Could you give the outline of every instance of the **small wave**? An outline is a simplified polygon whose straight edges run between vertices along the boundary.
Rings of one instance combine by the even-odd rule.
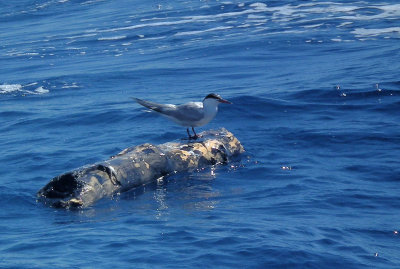
[[[383,85],[382,89],[379,84],[376,84],[375,87],[377,89],[370,90],[366,90],[362,91],[353,89],[345,90],[338,89],[337,93],[338,92],[343,99],[344,96],[347,100],[351,99],[360,100],[365,100],[369,98],[373,98],[373,99],[385,97],[395,97],[400,95],[400,91],[395,88],[391,88],[394,86],[389,83],[384,83],[388,85],[389,86]]]
[[[266,4],[260,3],[254,3],[250,5],[251,9],[247,9],[240,11],[227,12],[218,14],[208,15],[203,15],[187,16],[183,17],[183,19],[191,21],[204,21],[202,20],[210,21],[214,21],[218,18],[226,18],[228,17],[235,18],[239,16],[248,14],[259,13],[269,11]]]
[[[2,84],[4,85],[0,85],[0,93],[3,94],[15,92],[21,91],[22,87],[22,85],[18,84]]]
[[[13,56],[20,57],[26,56],[28,57],[39,56],[39,53],[35,52],[11,52],[4,54],[8,56],[15,57]]]
[[[376,36],[384,34],[391,34],[395,33],[396,34],[400,34],[400,27],[388,27],[390,28],[374,29],[357,28],[350,33],[352,33],[356,35],[356,37],[361,37]]]
[[[195,35],[208,32],[214,31],[218,31],[225,30],[233,28],[234,27],[229,26],[227,27],[219,26],[221,27],[217,27],[204,30],[195,31],[179,32],[174,35],[177,36],[194,35]]]
[[[325,23],[321,23],[319,24],[305,25],[302,27],[307,28],[318,28],[325,25],[323,24]]]
[[[130,26],[114,28],[101,30],[92,30],[92,31],[100,33],[111,32],[122,31],[129,30],[133,30],[148,27],[167,26],[177,25],[180,24],[184,24],[192,22],[191,20],[182,20],[178,21],[164,22],[160,22],[145,24],[139,24]]]
[[[263,10],[264,12],[265,8],[266,10],[267,4],[258,2],[256,3],[250,4],[250,8],[251,7],[257,10]]]
[[[141,41],[157,40],[164,39],[167,37],[165,36],[160,36],[156,37],[146,37],[145,39],[145,37],[138,39]],[[126,43],[130,45],[133,43]],[[123,43],[122,45],[124,45]]]
[[[376,14],[372,14],[368,13],[364,14],[361,9],[366,7],[354,7],[348,12],[356,12],[357,16],[350,14],[343,16],[337,18],[342,19],[348,19],[354,21],[375,20],[380,19],[384,19],[397,18],[400,14],[400,4],[392,4],[394,5],[387,4],[389,5],[370,6],[369,9],[373,8],[381,12],[373,12]]]
[[[50,91],[46,89],[41,86],[37,88],[36,88],[34,92],[38,94],[42,94],[47,93]]]
[[[101,33],[122,31],[126,31],[133,30],[150,27],[158,27],[179,25],[191,23],[202,22],[211,22],[216,21],[220,19],[227,18],[232,17],[230,18],[235,18],[242,15],[248,14],[259,13],[267,11],[267,5],[262,3],[254,3],[250,5],[250,9],[247,9],[239,11],[227,12],[216,14],[208,15],[204,15],[184,16],[177,20],[171,21],[160,21],[148,23],[131,25],[131,26],[120,27],[108,29],[99,30],[95,29],[91,30],[91,32],[96,33]],[[146,19],[149,20],[154,20],[160,18],[154,18],[152,19]],[[143,18],[142,21],[146,21]]]
[[[77,85],[76,82],[74,82],[70,85],[67,83],[66,83],[60,88],[65,89],[73,88],[77,88],[81,87]]]
[[[122,35],[120,36],[105,37],[101,37],[97,39],[100,41],[111,41],[124,39],[128,36],[124,35]]]
[[[36,81],[35,83],[30,83],[24,86],[20,84],[4,84],[0,85],[0,94],[23,94],[21,95],[32,94],[37,95],[41,94],[45,94],[49,92],[49,90],[44,88],[43,86],[40,86],[33,90],[29,90],[24,88],[29,87],[37,85]]]

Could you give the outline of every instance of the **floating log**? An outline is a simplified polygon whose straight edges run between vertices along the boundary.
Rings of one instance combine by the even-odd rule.
[[[201,132],[201,139],[172,142],[159,145],[145,144],[126,149],[107,160],[77,169],[54,178],[37,193],[38,199],[48,205],[54,207],[69,208],[90,206],[103,197],[110,197],[114,194],[153,182],[170,174],[184,171],[188,172],[211,165],[228,163],[233,157],[243,153],[244,149],[238,139],[230,132],[223,128],[221,129]]]

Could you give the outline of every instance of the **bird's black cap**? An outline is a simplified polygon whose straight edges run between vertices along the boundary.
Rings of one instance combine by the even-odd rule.
[[[221,99],[221,96],[217,95],[219,94],[212,93],[210,94],[208,94],[204,99],[212,98],[215,99]]]
[[[214,93],[210,93],[212,94],[209,94],[205,97],[203,101],[210,98],[211,99],[215,99],[222,103],[226,103],[230,104],[232,103],[224,99],[219,95]]]

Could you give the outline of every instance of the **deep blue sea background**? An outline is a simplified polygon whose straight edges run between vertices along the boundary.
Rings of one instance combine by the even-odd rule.
[[[17,1],[0,1],[0,105],[0,268],[366,268],[400,268],[400,125],[400,4],[397,0],[331,1],[218,1],[195,0],[179,1],[21,0]],[[36,192],[53,177],[81,166],[106,159],[127,147],[149,142],[157,144],[186,137],[186,130],[153,113],[147,113],[130,98],[137,97],[163,103],[181,103],[200,100],[213,91],[235,104],[220,106],[220,112],[212,122],[197,131],[225,127],[236,135],[247,151],[240,161],[188,174],[175,174],[162,183],[148,185],[101,201],[84,210],[65,210],[50,208],[36,201]]]

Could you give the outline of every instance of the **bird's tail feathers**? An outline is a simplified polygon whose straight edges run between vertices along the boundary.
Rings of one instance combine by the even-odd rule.
[[[143,100],[138,98],[132,97],[133,101],[134,100],[141,105],[152,110],[159,112],[161,112],[160,109],[159,104],[148,101]]]

